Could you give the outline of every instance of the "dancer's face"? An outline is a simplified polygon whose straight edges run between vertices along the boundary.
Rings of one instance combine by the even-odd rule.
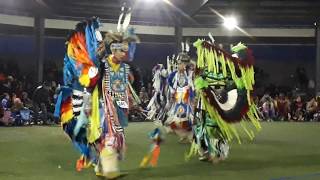
[[[114,48],[112,52],[114,56],[117,60],[118,61],[126,61],[128,58],[128,44],[127,42],[123,42],[122,44],[121,42],[121,48],[119,45],[115,50]]]
[[[178,66],[178,70],[181,72],[183,72],[184,71],[186,67],[185,63],[180,63]]]
[[[125,55],[125,53],[120,50],[115,50],[114,49],[113,54],[117,61],[122,61],[124,59]]]

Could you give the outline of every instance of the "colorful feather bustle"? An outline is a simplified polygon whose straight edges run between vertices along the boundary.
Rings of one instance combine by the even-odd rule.
[[[82,91],[86,87],[90,87],[94,88],[98,80],[98,72],[90,76],[90,69],[94,68],[97,69],[99,64],[97,60],[96,54],[98,46],[98,42],[96,38],[96,30],[99,26],[99,19],[95,17],[82,22],[78,23],[75,30],[70,34],[66,43],[66,54],[64,60],[64,86],[67,87],[61,89],[61,93],[64,97],[60,99],[56,106],[56,111],[55,115],[57,116],[60,112],[62,123],[66,123],[74,117],[72,109],[73,108],[72,101],[72,96],[71,92],[67,88],[71,89],[76,89]]]
[[[75,61],[68,64],[74,63],[76,65],[70,67],[76,69],[74,70],[81,73],[73,74],[78,76],[78,80],[81,85],[85,87],[94,87],[97,81],[95,78],[95,83],[91,82],[91,78],[89,76],[89,69],[93,67],[99,67],[99,63],[97,59],[97,54],[96,56],[98,46],[98,42],[95,36],[95,30],[94,30],[99,23],[97,20],[93,20],[90,22],[77,24],[77,31],[73,32],[69,38],[67,42],[67,48],[66,59],[70,61]]]
[[[95,161],[95,157],[91,157],[91,148],[92,148],[88,142],[92,143],[100,137],[99,129],[100,125],[99,112],[99,94],[97,84],[99,77],[98,71],[99,63],[97,56],[98,41],[96,37],[97,29],[100,24],[98,18],[94,17],[81,22],[76,25],[76,29],[70,33],[66,43],[66,53],[64,59],[64,67],[63,72],[64,84],[61,89],[59,95],[56,105],[55,116],[60,116],[62,125],[65,132],[70,138],[75,148],[80,152],[81,156],[76,164],[76,168],[79,172],[84,168],[89,167],[91,163]],[[88,124],[91,126],[89,133],[87,129],[87,128]],[[86,91],[86,88],[94,93],[91,94]],[[85,95],[88,99],[83,99]],[[86,137],[89,134],[89,138]]]
[[[195,137],[193,141],[189,153],[185,155],[187,160],[195,154],[200,154],[200,160],[212,161],[225,159],[228,155],[229,151],[229,147],[228,143],[235,138],[241,143],[239,129],[234,126],[235,123],[239,123],[240,130],[247,134],[250,139],[254,139],[254,130],[260,131],[261,127],[256,106],[251,97],[251,93],[254,83],[254,71],[253,67],[254,59],[251,50],[244,45],[240,43],[230,50],[235,54],[230,54],[212,43],[204,40],[197,40],[194,45],[197,49],[197,67],[195,77],[195,88],[197,96],[197,105],[195,109],[195,122],[194,131]],[[253,129],[248,127],[253,125]]]
[[[206,41],[199,40],[194,43],[194,45],[197,49],[198,57],[197,64],[197,68],[202,69],[206,69],[214,75],[215,83],[218,83],[218,75],[220,75],[223,82],[225,78],[230,77],[238,90],[238,94],[244,92],[244,96],[245,98],[243,106],[241,106],[242,110],[239,110],[238,116],[231,116],[234,118],[229,120],[223,111],[219,106],[217,102],[212,95],[210,86],[215,86],[208,79],[204,80],[202,76],[198,75],[195,81],[195,85],[198,95],[201,99],[211,118],[217,121],[218,125],[222,129],[222,134],[226,137],[228,141],[232,140],[234,136],[238,139],[239,143],[241,142],[236,128],[230,123],[235,122],[240,122],[248,119],[258,131],[261,127],[258,121],[259,118],[256,107],[252,100],[250,92],[253,90],[254,80],[254,72],[253,67],[254,59],[251,50],[242,44],[240,43],[236,46],[232,48],[233,53],[237,53],[241,51],[246,54],[246,59],[241,59],[233,56],[213,44],[209,43]],[[252,140],[254,134],[252,130],[248,130],[242,122],[243,129]]]
[[[65,106],[69,103],[66,102],[70,101],[70,98],[72,94],[72,89],[71,89],[67,87],[61,87],[60,90],[56,103],[55,108],[54,116],[58,118],[60,118],[62,110],[63,103],[64,105],[65,103],[64,107]],[[68,112],[65,110],[69,108],[64,108],[64,112]]]
[[[85,87],[88,87],[90,85],[90,81],[89,74],[88,75],[89,68],[87,67],[83,67],[82,73],[79,78],[79,83]]]
[[[72,100],[70,96],[69,98],[68,98],[62,103],[61,110],[61,120],[62,124],[66,123],[72,119],[73,117],[72,104]]]

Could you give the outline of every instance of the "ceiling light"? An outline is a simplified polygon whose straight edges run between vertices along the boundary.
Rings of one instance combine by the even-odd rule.
[[[231,17],[232,16],[228,17],[225,17],[224,20],[224,24],[223,22],[224,27],[228,29],[228,30],[232,30],[238,26],[238,23],[236,18],[235,17]]]

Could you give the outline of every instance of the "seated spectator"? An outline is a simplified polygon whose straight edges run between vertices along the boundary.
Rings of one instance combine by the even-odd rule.
[[[0,123],[6,125],[8,125],[12,123],[11,113],[10,108],[11,106],[10,97],[8,93],[4,93],[3,98],[1,100],[1,106],[3,113],[2,117],[0,119]]]
[[[297,98],[295,100],[292,105],[291,112],[292,117],[291,117],[293,121],[304,121],[305,107],[305,105],[302,100],[301,96],[297,96]]]
[[[277,109],[278,113],[278,117],[281,121],[288,120],[288,114],[290,110],[290,101],[289,103],[288,98],[285,98],[284,94],[280,93],[279,97],[277,101],[277,105],[278,107]]]
[[[12,105],[11,110],[13,113],[17,113],[18,112],[23,108],[23,104],[21,100],[17,96],[14,92],[12,95]]]
[[[21,99],[24,106],[25,107],[29,109],[33,108],[32,107],[33,102],[32,101],[28,96],[28,93],[24,91],[23,93],[22,91],[22,99]]]
[[[318,109],[318,105],[315,97],[312,97],[310,101],[307,102],[306,107],[306,120],[311,121],[313,121],[314,114],[316,113]]]
[[[276,95],[275,96],[273,99],[274,109],[275,113],[275,117],[278,117],[278,103],[279,97],[280,96]],[[276,118],[275,118],[275,119],[279,120]]]
[[[269,96],[265,98],[265,101],[262,106],[262,109],[265,120],[270,121],[274,120],[275,118],[275,113],[274,104],[272,98]]]
[[[317,96],[316,99],[317,104],[317,108],[316,112],[315,112],[313,117],[313,121],[320,121],[320,96]]]
[[[8,93],[4,93],[4,95],[2,99],[1,100],[1,107],[5,110],[9,109],[10,107],[10,97]]]
[[[268,92],[264,94],[260,100],[260,104],[262,105],[266,102],[268,98],[271,98]]]
[[[287,103],[289,111],[288,109],[288,120],[292,119],[291,118],[291,110],[292,102],[287,94],[285,97],[286,104]]]
[[[24,108],[23,105],[22,101],[20,100],[14,92],[12,95],[12,103],[13,101],[11,109],[11,115],[14,121],[14,124],[17,125],[22,125],[21,118],[19,117],[20,115],[20,111]]]

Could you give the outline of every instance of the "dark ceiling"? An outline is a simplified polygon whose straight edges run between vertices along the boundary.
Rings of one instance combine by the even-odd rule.
[[[240,22],[240,26],[245,27],[312,27],[315,21],[320,20],[320,0],[166,0],[172,4],[170,5],[162,0],[147,0],[152,2],[147,3],[146,0],[0,0],[0,13],[24,15],[31,16],[38,15],[42,15],[48,18],[69,19],[74,19],[78,20],[95,15],[100,17],[105,22],[117,22],[121,6],[125,1],[133,7],[132,22],[134,24],[169,25],[174,25],[180,22],[183,26],[196,27],[212,27],[220,25],[222,20],[215,12],[225,15],[233,14],[237,16]]]

